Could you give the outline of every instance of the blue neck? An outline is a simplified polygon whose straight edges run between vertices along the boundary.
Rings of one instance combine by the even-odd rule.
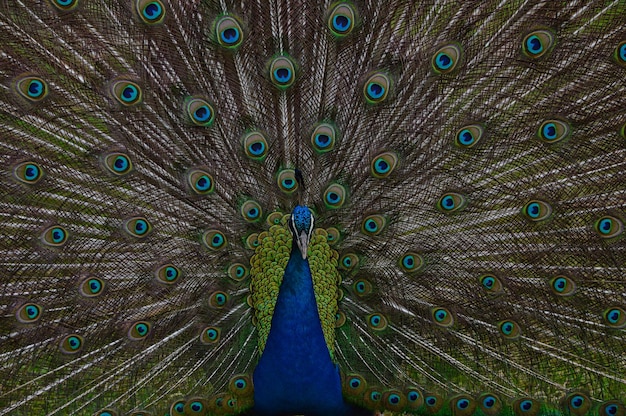
[[[343,402],[339,369],[332,361],[323,334],[318,312],[308,260],[303,259],[294,241],[289,261],[286,268],[272,319],[271,328],[264,351],[253,374],[254,389],[255,413],[261,415],[350,415],[350,407]]]

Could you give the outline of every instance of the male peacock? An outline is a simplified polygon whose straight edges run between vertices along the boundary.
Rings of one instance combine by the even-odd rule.
[[[626,385],[626,210],[626,4],[621,0],[592,1],[304,0],[5,0],[0,2],[0,140],[2,144],[0,272],[0,415],[229,415],[516,414],[626,415]]]

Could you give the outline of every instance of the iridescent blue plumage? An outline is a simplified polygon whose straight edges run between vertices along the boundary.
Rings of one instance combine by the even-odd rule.
[[[306,251],[314,221],[309,207],[298,206],[293,210],[290,222],[293,238],[291,253],[285,270],[271,323],[271,328],[264,351],[253,374],[255,411],[261,415],[282,415],[303,414],[313,416],[370,414],[344,402],[339,367],[333,362],[325,340],[317,308],[311,272],[308,259],[304,258],[301,247]]]

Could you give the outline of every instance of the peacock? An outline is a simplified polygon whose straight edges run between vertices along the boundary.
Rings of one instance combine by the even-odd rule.
[[[626,5],[625,1],[477,0],[2,0],[0,12],[0,415],[174,416],[179,415],[315,416],[432,415],[626,415]]]

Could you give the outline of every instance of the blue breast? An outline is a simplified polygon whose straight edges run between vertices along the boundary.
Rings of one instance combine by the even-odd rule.
[[[280,289],[265,349],[253,374],[254,390],[254,414],[267,416],[272,415],[357,415],[358,410],[344,403],[341,390],[341,381],[338,367],[331,359],[323,334],[317,308],[308,260],[302,258],[294,243]]]

